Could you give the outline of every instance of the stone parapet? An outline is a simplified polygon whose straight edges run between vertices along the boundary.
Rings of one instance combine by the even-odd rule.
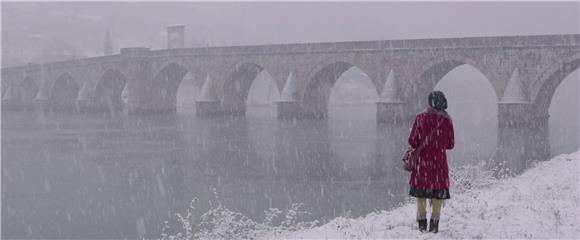
[[[120,51],[122,57],[129,58],[140,58],[149,56],[150,50],[149,48],[141,47],[132,47],[128,48],[122,48]]]

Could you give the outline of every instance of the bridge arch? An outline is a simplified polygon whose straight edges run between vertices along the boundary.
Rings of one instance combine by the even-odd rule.
[[[266,115],[270,117],[275,118],[277,113],[275,103],[281,100],[281,94],[277,83],[272,75],[268,71],[262,70],[256,77],[253,81],[248,91],[248,95],[246,101],[246,107],[247,105],[246,114],[248,115],[257,116],[261,116]]]
[[[547,134],[550,145],[550,151],[552,155],[571,152],[577,150],[579,139],[577,134],[579,129],[578,122],[578,114],[573,114],[577,109],[579,96],[574,94],[578,93],[577,83],[580,79],[574,79],[580,72],[580,54],[576,54],[551,66],[538,80],[543,81],[533,102],[535,112],[535,116],[539,119],[545,119]],[[562,96],[568,96],[567,98]]]
[[[69,73],[65,73],[60,75],[53,84],[51,89],[50,100],[53,110],[59,111],[63,111],[72,110],[76,108],[76,100],[80,89],[79,85],[73,77]]]
[[[546,72],[546,74],[541,75],[540,78],[545,77],[533,102],[535,108],[537,113],[542,116],[547,116],[551,102],[556,91],[565,78],[570,75],[575,71],[580,68],[580,53],[568,58],[564,61],[559,62],[551,66]]]
[[[488,161],[497,148],[498,140],[498,117],[499,107],[497,94],[486,76],[473,66],[469,64],[461,64],[451,70],[439,79],[432,90],[439,90],[445,93],[449,102],[449,106],[447,111],[453,119],[456,140],[455,149],[448,154],[451,164],[455,166],[464,165],[476,165],[480,163]],[[421,107],[420,111],[426,108],[427,104],[427,93],[416,97],[420,100]]]
[[[267,70],[260,64],[255,62],[251,62],[244,61],[236,64],[232,71],[227,76],[222,88],[223,92],[222,105],[224,111],[230,114],[237,115],[245,115],[250,89],[258,75]]]
[[[40,88],[39,87],[37,83],[32,78],[28,77],[27,77],[19,83],[19,94],[20,100],[26,102],[30,101],[34,99],[38,93]]]
[[[551,99],[548,109],[549,118],[547,120],[548,137],[550,145],[550,152],[552,156],[574,152],[578,150],[580,146],[580,138],[579,134],[580,130],[580,117],[577,112],[580,107],[580,68],[578,68],[564,79],[557,88]]]
[[[313,70],[307,82],[302,99],[302,105],[303,113],[306,117],[322,119],[328,118],[328,106],[331,93],[334,86],[338,79],[347,71],[352,68],[357,68],[368,76],[368,73],[364,71],[364,69],[348,61],[340,60],[333,60],[335,61],[326,62]],[[375,81],[369,77],[370,81],[372,81],[376,92],[378,96],[377,86]]]
[[[177,62],[170,62],[159,70],[153,79],[151,87],[151,93],[154,104],[159,111],[177,111],[177,103],[178,91],[185,76],[188,74],[199,76],[206,76],[205,73],[195,68],[189,67]]]
[[[123,110],[123,100],[122,93],[128,81],[124,74],[120,71],[116,69],[108,69],[99,79],[96,86],[93,96],[93,104],[97,111],[101,111],[118,112]]]
[[[426,107],[426,98],[429,94],[441,80],[442,78],[455,69],[463,65],[468,65],[476,70],[484,76],[492,88],[495,94],[496,100],[499,101],[499,97],[496,85],[490,80],[489,76],[484,69],[479,66],[476,62],[469,59],[459,59],[451,58],[429,63],[421,68],[418,73],[418,81],[412,81],[402,84],[407,85],[402,89],[406,89],[404,96],[409,103],[414,112],[420,111]]]

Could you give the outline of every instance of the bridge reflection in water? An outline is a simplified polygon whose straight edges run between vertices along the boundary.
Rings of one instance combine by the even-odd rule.
[[[175,212],[184,211],[193,197],[200,197],[202,210],[207,210],[214,186],[226,206],[261,221],[263,211],[271,207],[283,209],[294,202],[303,202],[306,210],[313,212],[313,218],[324,220],[349,213],[354,216],[365,214],[377,209],[388,209],[404,200],[407,190],[407,175],[400,169],[399,158],[402,147],[408,126],[395,129],[376,124],[376,119],[363,119],[361,114],[349,114],[366,109],[354,105],[341,120],[323,121],[302,120],[279,121],[271,117],[268,110],[254,111],[252,117],[207,119],[182,114],[106,117],[99,115],[60,114],[21,112],[9,112],[2,115],[2,142],[3,176],[2,203],[3,221],[3,238],[138,238],[137,221],[145,223],[146,236],[158,238],[163,220],[172,219]],[[365,106],[374,112],[375,105]]]

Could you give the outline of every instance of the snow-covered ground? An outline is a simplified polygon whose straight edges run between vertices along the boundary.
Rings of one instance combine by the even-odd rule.
[[[438,234],[420,233],[417,229],[415,220],[416,210],[414,203],[410,201],[404,206],[388,211],[373,213],[357,219],[338,218],[320,227],[295,232],[261,235],[265,239],[368,239],[417,238],[421,239],[442,238],[464,239],[469,238],[551,238],[561,238],[576,239],[580,238],[579,159],[580,151],[571,154],[561,155],[545,162],[541,162],[521,175],[454,194],[450,200],[446,201],[442,213]]]

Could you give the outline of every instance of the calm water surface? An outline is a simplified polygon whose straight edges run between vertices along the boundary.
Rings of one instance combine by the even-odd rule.
[[[296,202],[304,204],[304,209],[313,213],[312,217],[321,221],[344,215],[357,216],[393,207],[406,198],[408,176],[399,168],[400,144],[406,140],[407,128],[395,129],[376,124],[374,106],[344,106],[330,110],[332,119],[327,122],[313,121],[278,122],[272,115],[273,108],[249,109],[247,118],[211,119],[196,118],[191,112],[172,115],[123,116],[117,117],[94,115],[62,114],[47,114],[2,112],[2,238],[117,238],[160,237],[162,221],[173,219],[174,212],[184,212],[193,197],[200,198],[200,212],[207,211],[214,187],[223,204],[258,221],[263,220],[263,211],[271,207],[284,209]]]

